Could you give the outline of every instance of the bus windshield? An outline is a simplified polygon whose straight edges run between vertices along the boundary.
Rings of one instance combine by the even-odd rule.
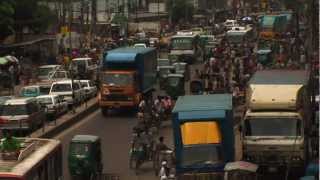
[[[274,117],[263,118],[249,117],[251,118],[245,120],[245,132],[246,136],[299,136],[301,133],[301,129],[300,125],[301,121],[299,119],[292,117],[282,117],[284,118]]]
[[[171,45],[173,50],[189,50],[193,49],[193,38],[189,37],[189,38],[187,37],[183,37],[185,38],[176,38],[172,39],[172,43]]]

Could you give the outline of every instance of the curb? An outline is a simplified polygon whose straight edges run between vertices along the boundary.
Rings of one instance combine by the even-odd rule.
[[[57,125],[54,125],[53,127],[43,131],[42,128],[37,130],[38,131],[33,132],[30,136],[36,138],[51,138],[60,133],[66,129],[70,127],[83,119],[99,108],[99,103],[96,101],[95,100],[92,104],[88,105],[89,106],[85,109],[65,120],[59,124],[59,117],[57,120]],[[38,132],[41,131],[43,132]]]

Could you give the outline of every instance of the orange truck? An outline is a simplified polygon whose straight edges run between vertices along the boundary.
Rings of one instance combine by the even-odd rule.
[[[107,116],[108,109],[129,108],[137,108],[142,96],[146,99],[152,97],[152,93],[156,82],[157,54],[156,49],[152,48],[140,48],[126,47],[124,48],[119,48],[106,52],[103,56],[102,67],[100,75],[100,91],[98,96],[99,104],[103,114]]]

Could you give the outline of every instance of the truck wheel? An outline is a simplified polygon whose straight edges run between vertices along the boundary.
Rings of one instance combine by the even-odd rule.
[[[102,108],[101,107],[101,111],[103,115],[103,116],[107,116],[108,114],[108,108],[104,108],[106,107]]]

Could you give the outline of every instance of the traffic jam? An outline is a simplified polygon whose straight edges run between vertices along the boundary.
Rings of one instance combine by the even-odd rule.
[[[28,54],[21,55],[21,48],[16,51],[16,46],[8,46],[7,54],[0,54],[0,129],[1,133],[0,154],[0,180],[139,180],[271,180],[319,180],[319,73],[318,50],[311,50],[309,44],[308,21],[292,9],[277,10],[240,13],[225,10],[206,23],[179,23],[173,28],[165,26],[158,34],[141,29],[123,36],[113,34],[101,44],[86,48],[71,48],[55,57],[54,61],[38,64],[31,63],[32,56]],[[196,17],[192,21],[197,22]]]

